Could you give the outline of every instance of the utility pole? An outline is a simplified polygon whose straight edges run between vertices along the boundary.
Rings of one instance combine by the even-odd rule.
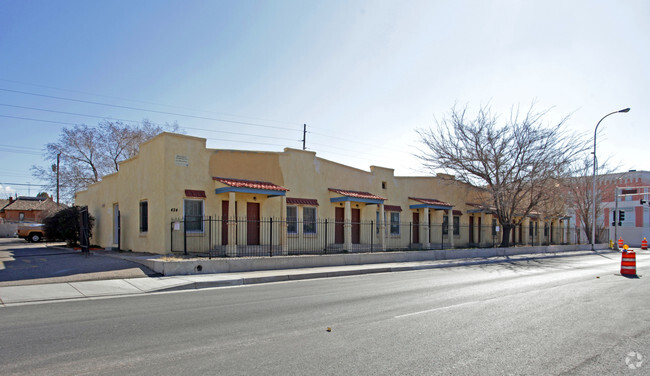
[[[59,179],[60,161],[60,157],[61,153],[59,152],[57,155],[57,164],[56,168],[57,178],[57,193],[56,191],[57,199],[57,207],[59,204]]]
[[[304,124],[303,131],[303,140],[302,138],[303,146],[303,150],[306,150],[306,124]]]
[[[615,189],[615,200],[614,221],[614,249],[619,250],[617,241],[618,237],[617,233],[618,225],[619,214],[618,213],[618,186],[616,186]]]

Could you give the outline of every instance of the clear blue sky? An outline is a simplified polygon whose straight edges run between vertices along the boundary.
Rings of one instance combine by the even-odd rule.
[[[285,147],[302,148],[302,124],[308,124],[307,147],[321,157],[367,170],[370,164],[394,168],[399,175],[422,175],[418,161],[412,155],[419,144],[414,129],[433,125],[456,103],[475,107],[490,103],[494,111],[507,116],[512,105],[527,106],[535,100],[539,109],[552,108],[546,119],[552,123],[571,113],[567,128],[592,135],[596,122],[608,112],[631,106],[631,113],[613,115],[602,123],[598,139],[598,159],[608,158],[621,169],[650,170],[648,126],[650,93],[650,1],[433,1],[277,1],[165,1],[161,0],[25,1],[0,0],[0,195],[38,193],[40,183],[29,171],[32,165],[46,165],[41,156],[45,144],[56,140],[62,127],[83,123],[94,126],[103,118],[139,121],[146,118],[158,123],[177,121],[187,134],[208,138],[208,147],[279,151]],[[42,95],[137,108],[129,109],[57,99]]]

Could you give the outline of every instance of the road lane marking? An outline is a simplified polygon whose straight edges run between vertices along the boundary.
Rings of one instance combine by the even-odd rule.
[[[478,302],[484,302],[489,301],[495,299],[486,299],[488,300],[477,301],[473,301],[455,304],[447,306],[434,308],[426,310],[414,312],[406,314],[394,316],[395,319],[403,318],[418,315],[434,312],[436,311],[450,309],[458,307],[477,303]]]

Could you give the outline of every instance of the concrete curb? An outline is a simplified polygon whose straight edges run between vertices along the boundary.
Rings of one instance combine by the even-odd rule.
[[[80,300],[111,297],[144,295],[156,292],[166,292],[237,286],[290,281],[380,273],[384,273],[433,269],[489,264],[507,263],[576,256],[611,254],[618,254],[618,251],[598,251],[600,252],[585,251],[563,252],[539,255],[530,255],[500,256],[488,258],[472,258],[466,259],[417,261],[413,262],[334,266],[299,269],[292,269],[198,275],[151,277],[111,280],[58,283],[43,285],[31,285],[0,287],[0,307],[47,302]]]
[[[394,266],[378,264],[360,265],[356,268],[341,270],[335,267],[308,268],[314,270],[305,270],[289,269],[273,271],[262,271],[255,274],[268,273],[268,275],[249,276],[220,274],[165,277],[159,278],[170,278],[187,281],[186,284],[170,287],[159,288],[148,292],[174,291],[218,287],[223,287],[300,280],[358,275],[378,273],[384,273],[458,267],[487,264],[509,263],[526,261],[598,254],[619,254],[617,251],[579,251],[575,252],[566,252],[524,257],[501,256],[497,258],[481,258],[461,259],[448,262],[439,262],[428,264],[414,263],[414,265],[404,265]],[[221,280],[215,280],[216,276],[221,276]],[[205,277],[202,281],[195,279]]]

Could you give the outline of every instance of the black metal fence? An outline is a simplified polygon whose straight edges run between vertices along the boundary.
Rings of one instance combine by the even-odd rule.
[[[187,217],[171,221],[171,253],[205,254],[211,257],[238,257],[325,254],[353,252],[372,252],[398,250],[425,250],[474,247],[500,247],[504,230],[492,225],[475,226],[457,225],[451,228],[445,224],[402,222],[386,223],[383,227],[375,221],[341,222],[330,219],[305,220],[269,218],[254,220],[243,218],[227,218],[215,217]],[[564,226],[518,226],[511,231],[509,242],[511,246],[526,245],[573,244],[590,243],[579,228]],[[605,231],[603,238],[608,238]]]

